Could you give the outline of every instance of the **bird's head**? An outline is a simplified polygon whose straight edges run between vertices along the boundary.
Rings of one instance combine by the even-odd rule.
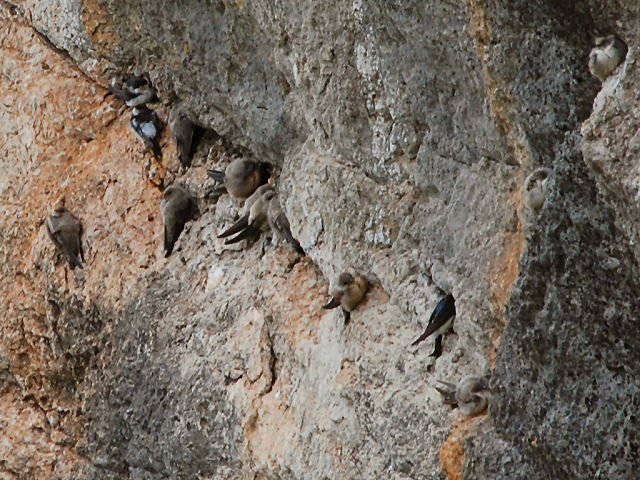
[[[339,275],[338,280],[338,285],[341,286],[347,286],[353,283],[354,279],[352,275],[348,272],[344,272]]]

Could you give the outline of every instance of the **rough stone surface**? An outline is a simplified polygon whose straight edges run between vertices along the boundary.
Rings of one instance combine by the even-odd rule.
[[[636,75],[639,8],[629,2],[421,1],[283,2],[67,0],[0,0],[0,298],[0,479],[331,479],[336,478],[449,479],[632,479],[639,466],[640,326],[637,321],[640,210],[638,204]],[[235,151],[271,163],[284,208],[307,256],[301,257],[269,236],[228,248],[216,235],[236,220],[240,204],[207,179],[206,169],[223,167]],[[163,158],[156,160],[128,129],[130,112],[105,91],[112,74],[149,72],[162,101],[154,107],[165,120],[170,102],[177,97],[206,130],[190,169],[182,174],[168,130],[163,133]],[[163,188],[178,180],[197,197],[201,215],[187,225],[171,258],[163,258],[159,206]],[[61,198],[84,223],[85,267],[71,272],[47,236],[43,221]],[[442,403],[436,382],[491,372],[493,398],[488,414],[466,419]],[[586,60],[594,35],[617,31],[630,45],[628,59],[602,86],[588,75]],[[373,286],[346,326],[339,311],[324,312],[329,283],[347,268],[366,274]],[[434,341],[410,348],[440,296],[451,290],[456,298],[457,316],[440,358],[429,357]],[[540,165],[553,169],[553,188],[540,213],[527,212],[521,204],[522,179]]]

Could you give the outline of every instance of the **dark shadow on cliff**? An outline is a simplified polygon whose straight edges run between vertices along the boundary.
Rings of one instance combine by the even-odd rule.
[[[129,302],[123,313],[116,317],[109,332],[104,336],[101,350],[95,359],[95,367],[87,374],[82,390],[84,398],[83,414],[85,422],[84,438],[78,450],[104,471],[105,478],[114,473],[126,474],[135,469],[165,478],[190,479],[198,475],[213,475],[222,467],[238,467],[237,453],[240,443],[239,422],[227,399],[223,376],[209,357],[186,348],[184,344],[192,340],[196,328],[189,320],[179,321],[171,315],[180,306],[184,307],[191,287],[178,282],[166,271],[146,277],[143,293]],[[227,328],[229,323],[223,318],[206,326],[212,335]]]

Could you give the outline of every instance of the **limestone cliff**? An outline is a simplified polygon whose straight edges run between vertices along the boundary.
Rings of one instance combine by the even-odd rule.
[[[351,2],[186,0],[0,0],[0,298],[0,479],[492,479],[632,479],[640,467],[640,320],[638,169],[637,47],[640,9],[631,2],[419,1],[355,0]],[[224,167],[233,151],[271,163],[286,214],[307,255],[303,257],[267,235],[249,246],[227,247],[216,236],[235,219],[240,205],[207,178],[206,168]],[[105,89],[113,74],[149,72],[162,102],[154,107],[165,120],[171,100],[180,99],[206,132],[187,173],[182,173],[168,129],[164,130],[162,159],[155,159],[128,129],[130,112]],[[168,260],[162,255],[161,189],[177,180],[196,194],[201,217],[189,223]],[[71,271],[46,234],[44,221],[61,199],[84,222],[85,268]],[[467,418],[444,404],[434,385],[470,374],[491,373],[492,401],[488,414]],[[349,267],[364,273],[373,286],[346,326],[339,312],[323,310],[330,281]],[[588,74],[586,60],[595,35],[615,31],[630,47],[626,62],[602,85]],[[410,348],[443,292],[454,292],[458,313],[440,358],[431,358],[432,340]],[[523,179],[540,165],[553,169],[553,187],[539,215],[521,206]]]

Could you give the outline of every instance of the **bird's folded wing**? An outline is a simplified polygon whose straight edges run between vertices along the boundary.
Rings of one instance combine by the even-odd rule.
[[[340,306],[340,300],[336,298],[332,298],[330,302],[322,307],[322,308],[327,310],[335,308],[339,306]]]
[[[248,228],[249,224],[248,223],[249,215],[247,214],[242,217],[235,223],[230,227],[218,236],[218,238],[225,238],[231,235],[233,235],[244,230]]]

